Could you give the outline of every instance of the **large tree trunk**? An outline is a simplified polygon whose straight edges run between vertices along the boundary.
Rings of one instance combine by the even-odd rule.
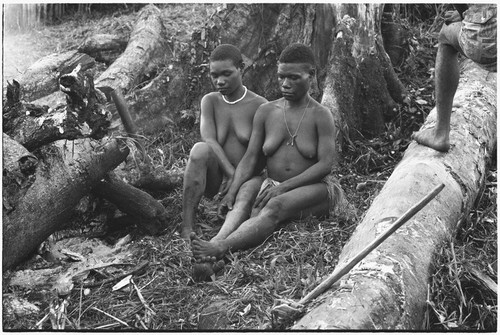
[[[121,93],[127,93],[138,83],[141,76],[147,68],[152,58],[166,52],[165,29],[161,20],[161,13],[159,9],[153,5],[148,5],[141,10],[139,14],[126,49],[120,57],[97,78],[95,86],[108,95],[114,90],[120,90]]]
[[[9,205],[9,209],[3,211],[3,245],[2,260],[3,271],[16,264],[25,258],[43,241],[55,231],[64,227],[78,202],[109,171],[113,169],[125,159],[129,151],[127,147],[120,141],[114,140],[103,142],[87,139],[80,139],[72,142],[63,140],[41,148],[38,153],[43,159],[34,164],[36,171],[29,169],[24,173],[19,174],[16,170],[4,171],[7,175],[3,177],[19,184],[19,189],[11,189],[3,194],[4,200]],[[4,141],[4,145],[9,146],[3,150],[9,152],[23,152],[23,148],[14,148],[21,145],[12,140]],[[17,166],[16,161],[22,162],[22,157],[30,156],[26,153],[18,155],[10,155],[14,161],[6,164],[8,166]]]
[[[452,114],[451,135],[452,147],[448,153],[441,153],[415,143],[410,145],[404,157],[384,186],[342,252],[338,265],[353,257],[398,217],[438,184],[445,183],[445,189],[419,213],[391,236],[342,279],[340,286],[318,298],[315,306],[295,325],[293,329],[354,329],[423,330],[426,303],[428,280],[432,272],[432,260],[442,243],[454,236],[458,224],[466,218],[483,183],[489,159],[496,145],[496,73],[488,73],[468,60],[464,65],[461,82],[454,100],[462,106]],[[427,119],[424,128],[435,125],[436,113],[434,109]]]

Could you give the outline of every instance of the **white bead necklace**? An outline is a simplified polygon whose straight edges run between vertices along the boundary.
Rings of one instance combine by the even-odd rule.
[[[232,105],[237,103],[244,99],[248,91],[247,87],[245,86],[243,86],[244,90],[244,94],[238,99],[232,102],[227,100],[224,95],[220,94],[222,95],[222,99],[228,104]]]

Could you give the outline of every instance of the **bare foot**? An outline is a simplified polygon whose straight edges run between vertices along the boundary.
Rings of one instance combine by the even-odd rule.
[[[221,259],[227,251],[227,247],[223,247],[222,241],[207,241],[200,239],[194,232],[190,234],[191,239],[192,249],[193,255],[197,262],[214,262],[218,259]]]
[[[205,281],[209,281],[215,274],[224,268],[225,264],[223,260],[219,260],[218,262],[214,263],[195,263],[193,266],[193,280],[197,282]]]
[[[413,134],[412,137],[416,142],[420,144],[431,148],[435,150],[443,152],[447,152],[450,148],[449,133],[445,131],[439,132],[434,128],[426,129]]]

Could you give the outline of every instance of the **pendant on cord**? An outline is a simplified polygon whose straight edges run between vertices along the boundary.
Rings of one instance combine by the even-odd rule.
[[[294,142],[297,135],[292,135],[290,138],[290,139],[286,144],[289,146],[294,146]]]

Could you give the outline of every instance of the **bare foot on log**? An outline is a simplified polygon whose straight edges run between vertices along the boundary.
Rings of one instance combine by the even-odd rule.
[[[438,131],[437,128],[432,128],[430,129],[425,129],[413,134],[412,137],[416,142],[420,144],[441,152],[447,152],[450,147],[449,135],[449,131]]]
[[[201,239],[193,232],[190,236],[191,240],[192,248],[193,255],[197,262],[214,262],[217,260],[222,258],[227,251],[229,249],[223,245],[221,241],[206,241]]]

